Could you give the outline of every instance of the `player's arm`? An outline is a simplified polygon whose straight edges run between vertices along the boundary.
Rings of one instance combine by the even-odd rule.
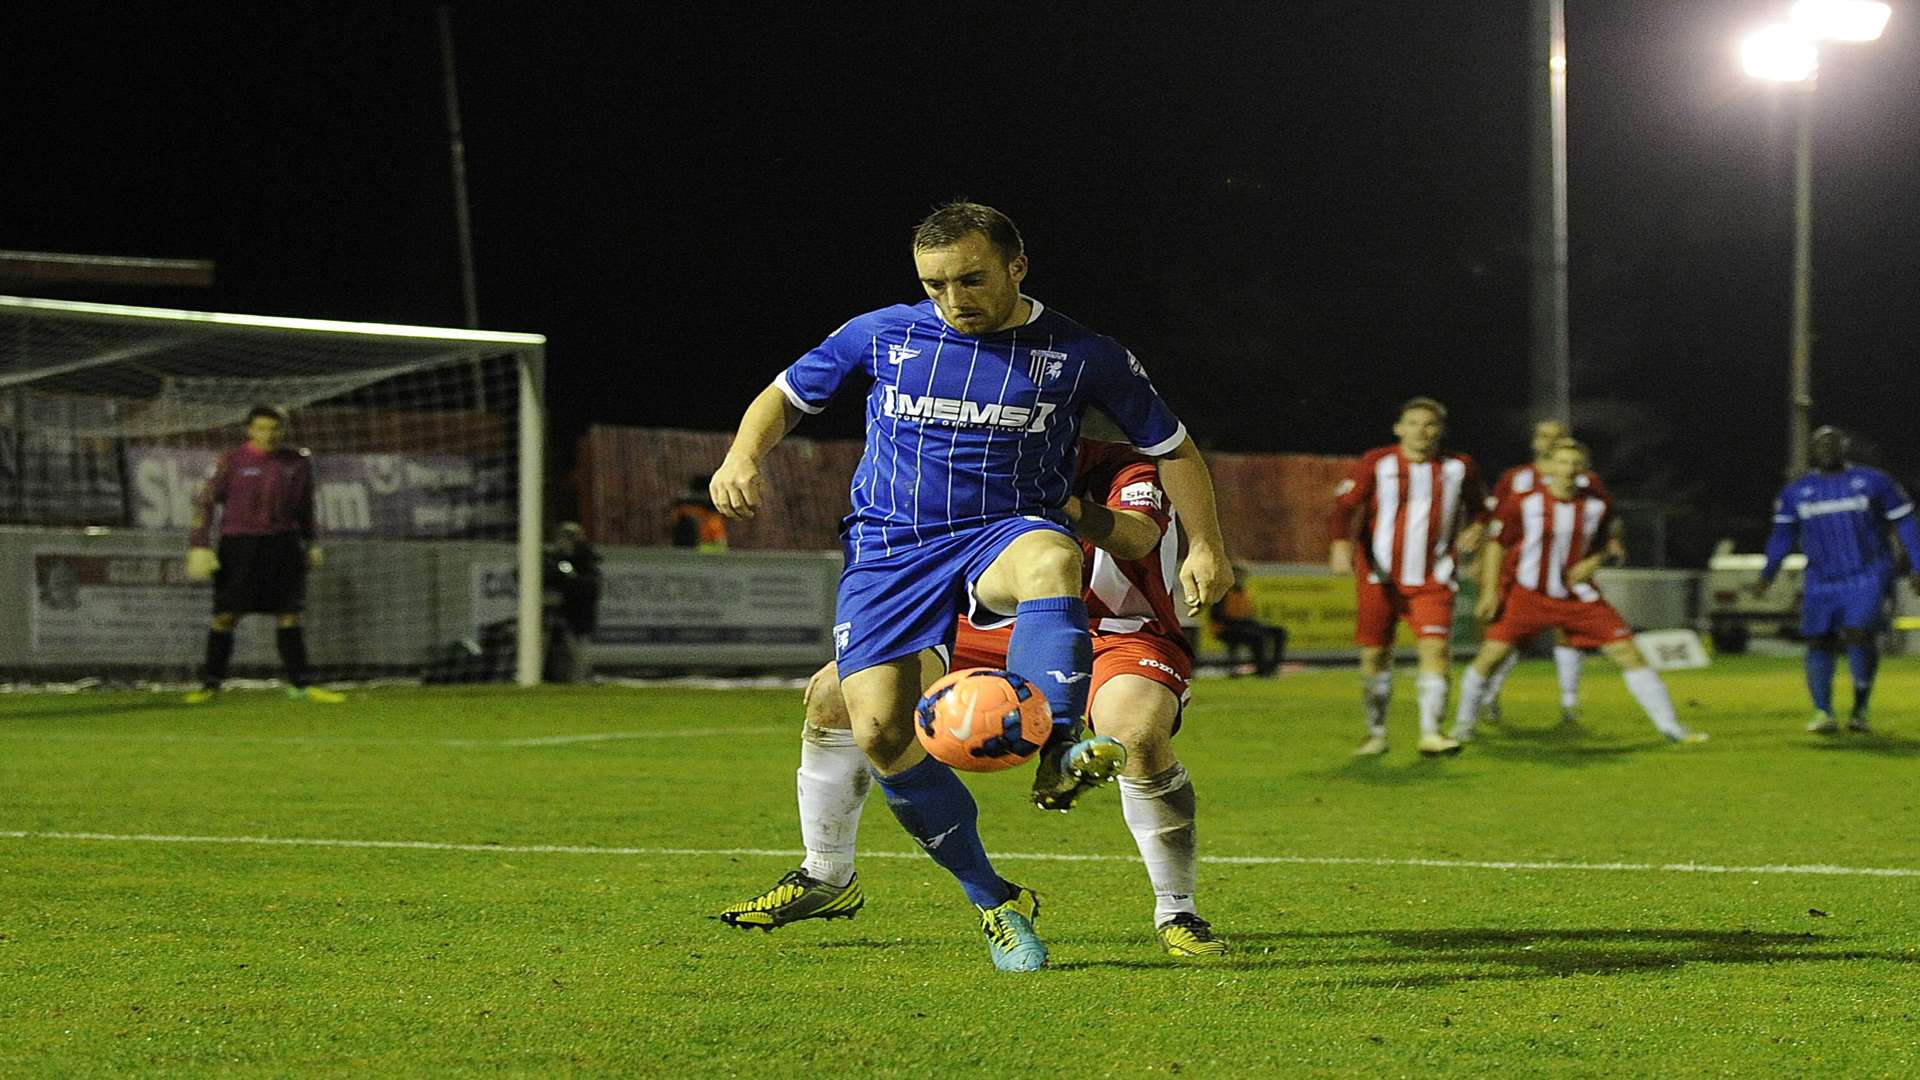
[[[760,504],[763,483],[759,467],[768,453],[796,426],[802,416],[822,412],[845,378],[857,368],[873,373],[866,364],[876,341],[871,332],[875,312],[850,320],[786,368],[748,406],[722,464],[711,477],[709,495],[716,509],[724,518],[751,519]]]
[[[1471,554],[1479,548],[1486,533],[1491,514],[1490,497],[1481,474],[1472,458],[1460,454],[1466,470],[1462,486],[1462,523],[1455,537],[1456,548],[1463,554]]]
[[[1475,617],[1484,622],[1491,622],[1498,617],[1503,601],[1502,579],[1505,557],[1504,548],[1496,537],[1489,536],[1483,544],[1480,566],[1478,595],[1475,606]]]
[[[1158,545],[1163,535],[1161,526],[1146,514],[1135,510],[1116,508],[1077,496],[1069,496],[1065,510],[1077,538],[1108,552],[1122,561],[1141,558],[1152,552]]]
[[[1569,584],[1582,584],[1591,580],[1600,567],[1607,564],[1611,558],[1610,541],[1602,544],[1597,550],[1591,550],[1568,568],[1567,579]],[[1618,524],[1611,502],[1603,499],[1605,509],[1599,525],[1594,531],[1595,536],[1611,537],[1615,532]]]
[[[306,547],[308,567],[317,569],[324,565],[325,553],[317,543],[316,486],[311,455],[302,449],[303,483],[295,516]]]
[[[1624,519],[1615,516],[1608,525],[1606,542],[1603,551],[1607,565],[1625,565],[1628,560],[1628,552],[1624,539],[1625,532]]]
[[[1883,517],[1893,528],[1900,544],[1906,553],[1911,584],[1916,593],[1920,593],[1920,523],[1915,520],[1920,517],[1915,510],[1915,504],[1898,482],[1889,477],[1885,480]]]
[[[1751,594],[1757,598],[1763,595],[1777,575],[1786,556],[1792,551],[1798,540],[1798,518],[1788,507],[1785,492],[1776,500],[1773,517],[1773,527],[1766,545],[1766,561],[1758,581],[1751,586]]]
[[[1231,568],[1226,555],[1210,473],[1196,444],[1154,389],[1140,362],[1118,345],[1094,358],[1088,365],[1087,404],[1098,407],[1126,433],[1128,440],[1141,454],[1158,459],[1158,478],[1173,510],[1187,528],[1190,552],[1178,571],[1188,612],[1197,615],[1226,593],[1232,582]]]
[[[189,580],[207,580],[219,569],[219,561],[211,545],[211,536],[215,507],[226,501],[229,475],[229,457],[224,452],[217,460],[213,471],[194,497],[188,551],[186,561],[186,572]]]
[[[717,511],[727,518],[739,520],[753,517],[761,501],[762,482],[760,466],[765,457],[793,428],[806,413],[793,403],[778,383],[767,386],[750,404],[744,414],[726,456],[710,480],[710,496]]]
[[[1354,573],[1354,545],[1358,530],[1357,514],[1372,494],[1373,473],[1367,460],[1363,458],[1336,488],[1334,502],[1329,524],[1330,545],[1328,559],[1329,570],[1336,576],[1346,576]]]
[[[1606,561],[1608,556],[1604,548],[1585,557],[1572,565],[1568,572],[1568,580],[1570,584],[1582,584],[1591,580],[1596,572]]]
[[[1173,511],[1185,525],[1190,548],[1179,572],[1189,614],[1197,615],[1225,595],[1232,582],[1232,570],[1226,554],[1210,472],[1194,440],[1189,435],[1171,452],[1157,459],[1159,480]]]

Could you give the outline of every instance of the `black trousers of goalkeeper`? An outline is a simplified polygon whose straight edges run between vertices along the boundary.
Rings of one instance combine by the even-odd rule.
[[[305,688],[309,681],[309,666],[300,615],[304,608],[308,556],[305,541],[297,532],[265,535],[221,536],[218,546],[219,569],[214,574],[213,625],[208,634],[202,677],[203,688],[218,689],[226,677],[234,646],[234,626],[240,616],[257,612],[277,616],[276,645],[288,683],[295,688]]]

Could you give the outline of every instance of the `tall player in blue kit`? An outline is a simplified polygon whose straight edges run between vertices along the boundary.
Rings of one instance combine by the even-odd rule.
[[[716,508],[729,518],[751,517],[763,500],[760,461],[803,416],[820,412],[849,376],[869,377],[865,452],[852,480],[852,511],[841,523],[845,559],[834,630],[836,660],[855,735],[895,815],[928,854],[953,874],[977,909],[996,968],[1036,971],[1048,956],[1032,925],[1039,907],[1035,893],[996,874],[979,840],[973,797],[948,767],[926,756],[912,733],[911,715],[921,692],[943,673],[957,614],[985,630],[1016,618],[1008,666],[1044,691],[1055,722],[1034,780],[1038,795],[1113,776],[1124,757],[1110,740],[1079,738],[1092,666],[1079,550],[1062,511],[1072,485],[1082,409],[1097,406],[1143,453],[1160,458],[1160,481],[1189,533],[1190,553],[1180,575],[1190,611],[1198,612],[1223,595],[1231,580],[1204,460],[1130,351],[1019,292],[1029,267],[1019,232],[1005,214],[978,204],[958,202],[937,208],[913,233],[913,259],[928,300],[856,316],[785,370],[750,405],[710,488]]]
[[[1797,541],[1806,558],[1802,630],[1807,643],[1806,674],[1815,712],[1806,730],[1827,735],[1839,730],[1832,709],[1832,683],[1839,649],[1845,648],[1855,693],[1847,728],[1861,733],[1870,730],[1868,707],[1879,655],[1875,634],[1882,628],[1885,602],[1895,578],[1895,559],[1887,534],[1890,526],[1896,530],[1910,560],[1920,560],[1920,526],[1916,526],[1913,501],[1890,476],[1880,470],[1847,462],[1848,438],[1830,425],[1816,430],[1809,441],[1813,470],[1787,484],[1776,501],[1765,566],[1754,595],[1764,594]],[[1914,570],[1912,586],[1920,591],[1920,568]]]

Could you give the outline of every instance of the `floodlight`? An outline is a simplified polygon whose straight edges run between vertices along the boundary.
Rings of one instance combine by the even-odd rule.
[[[1818,50],[1814,43],[1793,24],[1776,24],[1754,32],[1743,41],[1740,49],[1743,68],[1752,77],[1779,82],[1804,82],[1814,77],[1818,68]]]
[[[1890,5],[1874,0],[1799,0],[1791,9],[1791,24],[1811,41],[1834,41],[1865,42],[1880,38],[1891,13]]]

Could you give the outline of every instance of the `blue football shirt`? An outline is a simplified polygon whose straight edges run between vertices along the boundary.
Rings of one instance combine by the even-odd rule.
[[[858,372],[872,379],[866,406],[866,448],[852,481],[852,511],[843,522],[843,540],[851,563],[1014,516],[1037,514],[1065,524],[1060,511],[1071,489],[1082,409],[1091,404],[1110,416],[1138,450],[1151,455],[1168,454],[1187,436],[1133,355],[1118,343],[1027,297],[1033,308],[1027,323],[978,337],[961,334],[942,321],[932,301],[886,308],[855,317],[783,371],[775,382],[794,407],[818,414],[848,377]]]
[[[1768,543],[1764,579],[1771,580],[1797,541],[1807,558],[1807,581],[1813,585],[1837,583],[1869,574],[1884,574],[1892,570],[1893,552],[1886,536],[1888,524],[1894,524],[1912,557],[1920,558],[1920,530],[1914,523],[1914,504],[1897,482],[1879,469],[1849,464],[1837,472],[1812,471],[1788,483],[1775,502],[1773,532]]]

